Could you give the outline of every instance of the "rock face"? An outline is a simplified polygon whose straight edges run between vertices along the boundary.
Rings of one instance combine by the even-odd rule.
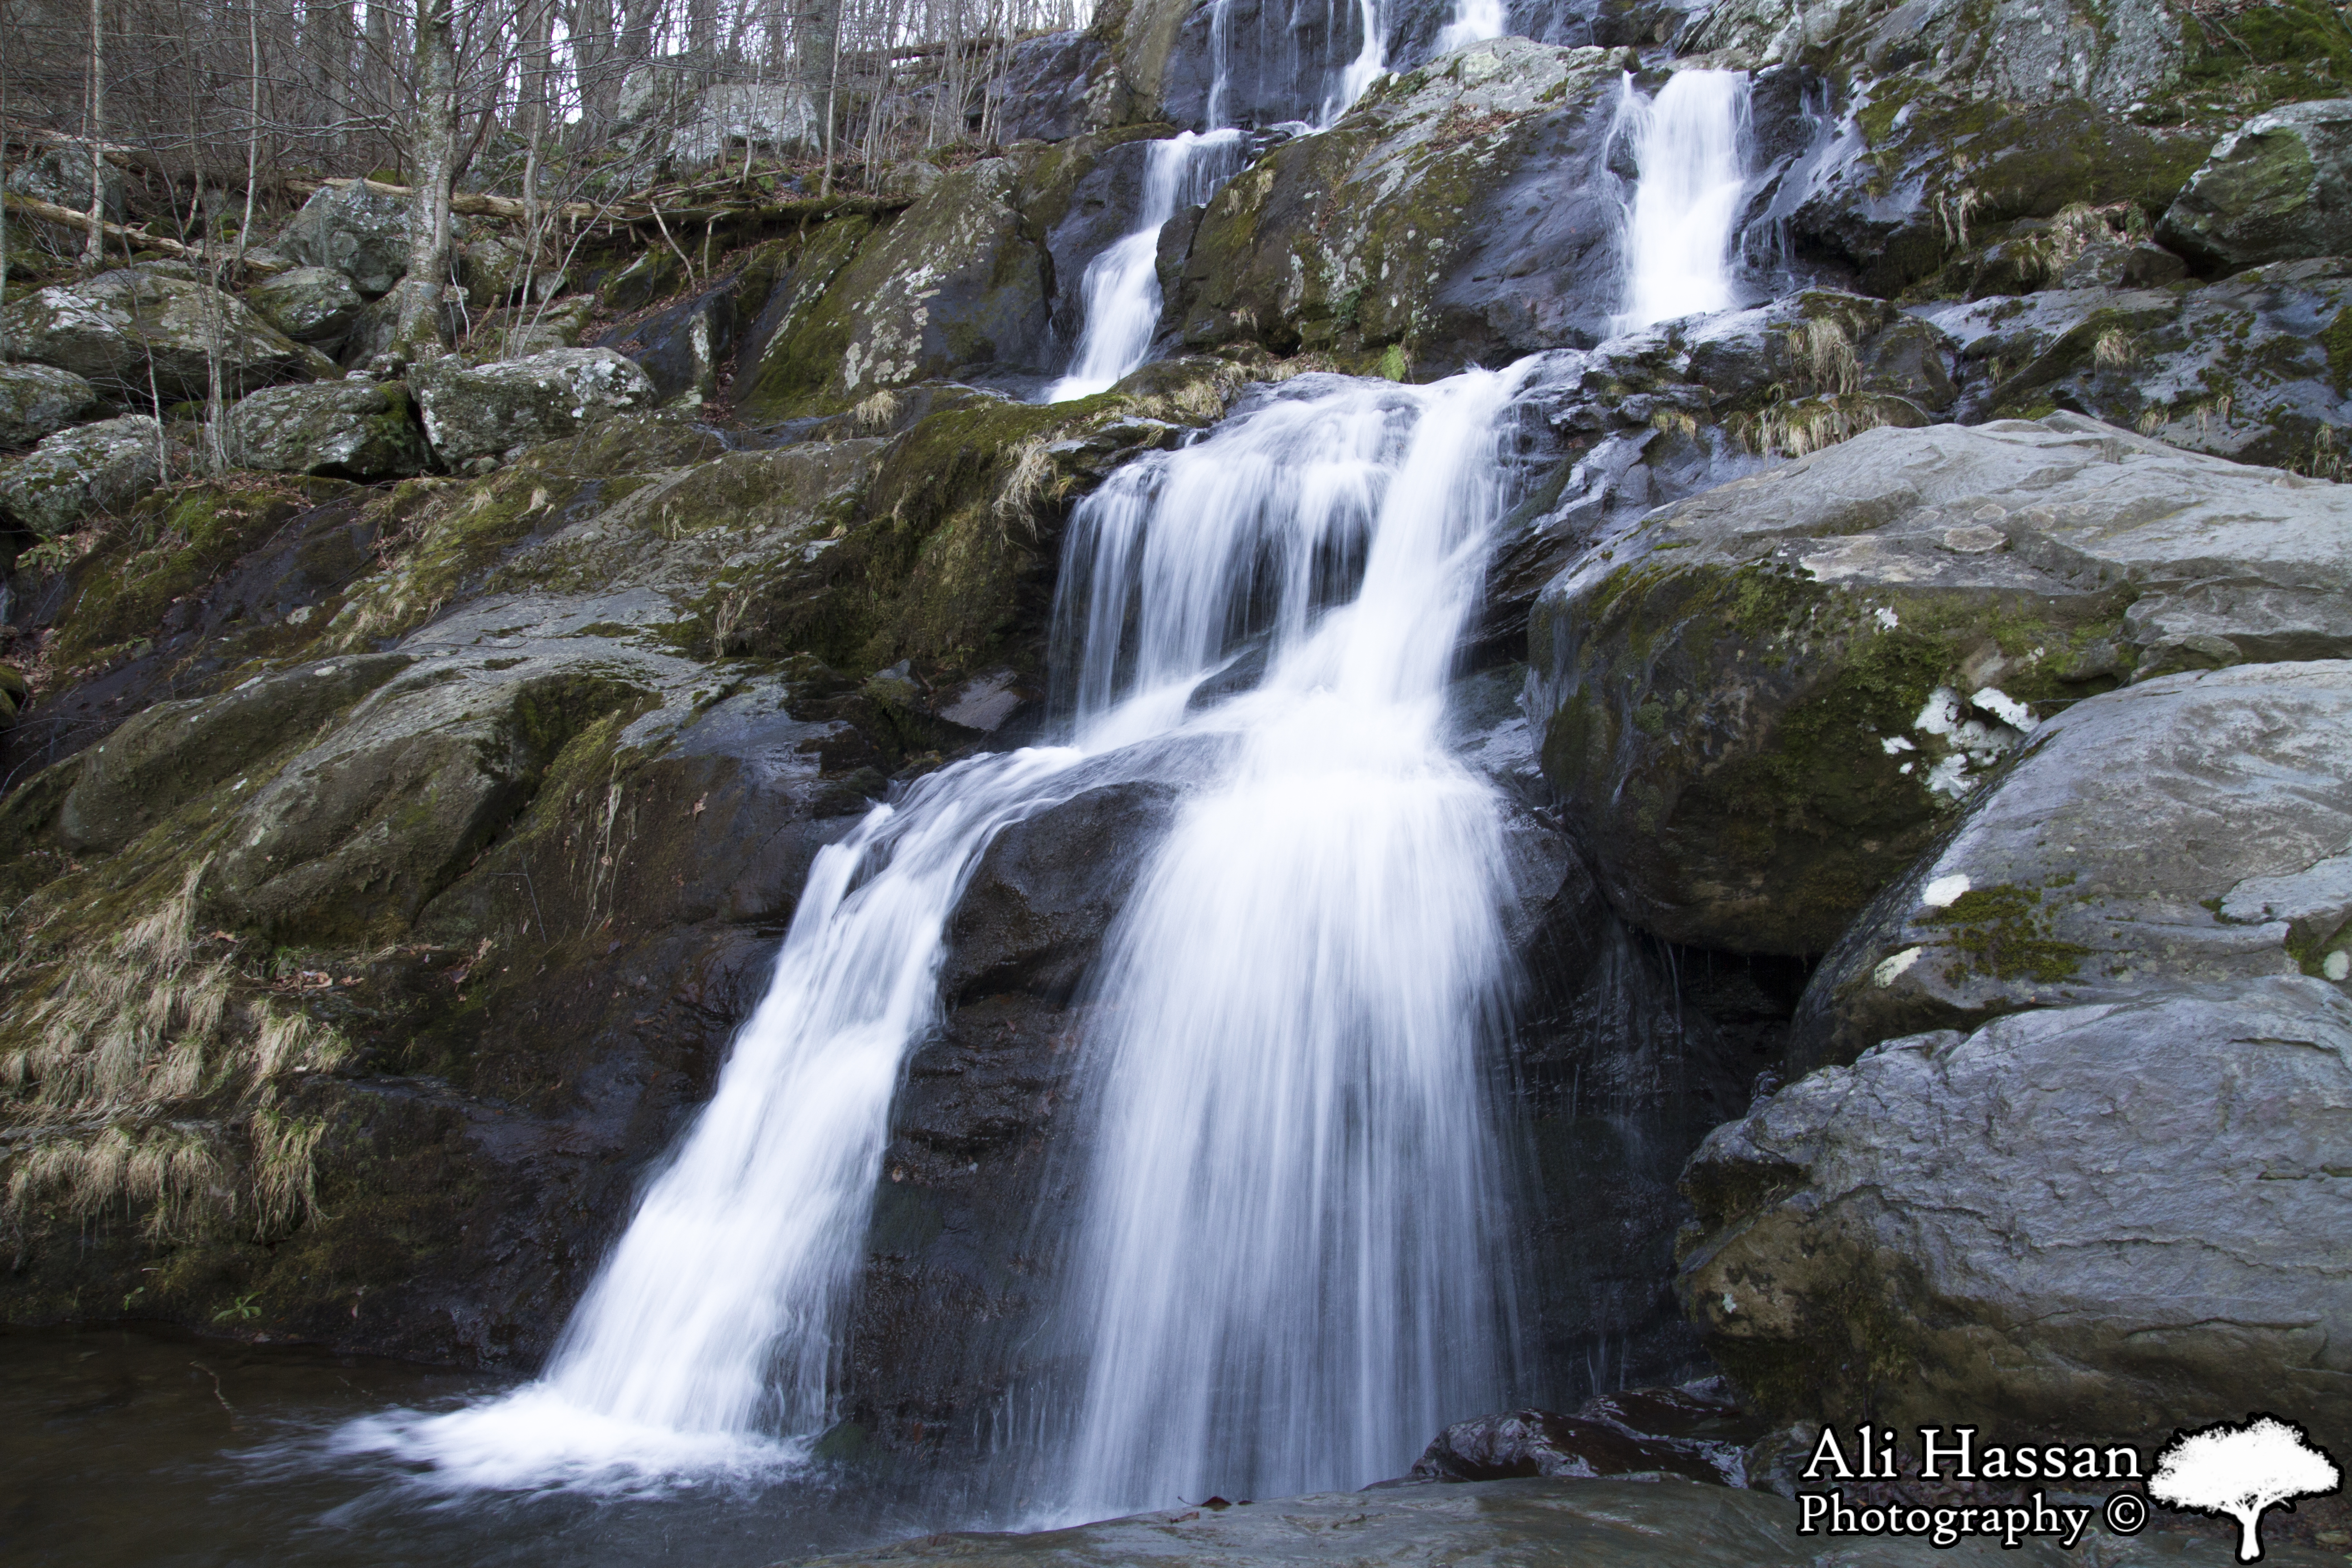
[[[1770,1494],[1687,1483],[1531,1479],[1391,1488],[1246,1503],[1214,1502],[1032,1535],[944,1533],[868,1552],[801,1561],[800,1568],[860,1568],[866,1564],[950,1562],[998,1568],[1027,1563],[1062,1568],[1125,1568],[1162,1563],[1219,1568],[1298,1564],[1390,1568],[1434,1563],[1528,1564],[1572,1563],[1603,1568],[1646,1568],[1658,1561],[1662,1542],[1672,1542],[1673,1561],[1697,1568],[1922,1568],[1946,1563],[2057,1568],[2065,1554],[2036,1542],[2005,1554],[1996,1542],[1965,1539],[1948,1551],[1908,1538],[1856,1539],[1815,1546],[1798,1534],[1797,1507]]]
[[[2352,252],[2352,99],[2291,104],[2256,116],[2220,142],[2163,216],[2157,237],[2210,271],[2227,273],[2274,262]]]
[[[470,367],[452,356],[413,367],[409,379],[433,452],[445,464],[456,464],[570,434],[622,411],[649,409],[656,400],[652,383],[632,362],[608,349],[554,349],[519,359]]]
[[[1118,77],[1110,49],[1100,38],[1089,33],[1064,32],[1024,40],[1015,45],[1002,74],[992,79],[988,89],[1005,143],[1030,139],[1056,142],[1114,125],[1125,110],[1128,95]]]
[[[267,471],[320,474],[362,480],[417,474],[428,465],[425,441],[405,386],[399,384],[337,384],[266,389],[244,398],[226,415],[232,447],[239,465]]]
[[[1713,1384],[1596,1396],[1572,1416],[1539,1410],[1517,1411],[1454,1424],[1441,1433],[1412,1468],[1413,1479],[1466,1482],[1535,1476],[1588,1479],[1646,1474],[1723,1486],[1744,1485],[1744,1446],[1757,1433],[1718,1381]],[[1640,1426],[1628,1415],[1637,1411],[1651,1421]],[[1650,1428],[1670,1426],[1671,1433]]]
[[[99,401],[96,390],[81,377],[56,367],[33,363],[0,363],[0,447],[27,447],[92,410]]]
[[[1329,132],[1288,142],[1225,186],[1208,205],[1184,258],[1168,318],[1191,347],[1253,340],[1286,353],[1303,347],[1371,353],[1396,347],[1396,373],[1441,374],[1474,359],[1495,363],[1539,348],[1596,342],[1616,303],[1618,206],[1613,180],[1599,179],[1621,77],[1619,58],[1601,48],[1558,49],[1507,37],[1481,44],[1376,86]]]
[[[2337,1453],[2352,1436],[2352,1369],[2341,1344],[2342,1310],[2352,1279],[2339,1153],[2352,1135],[2352,1000],[2328,981],[2290,974],[2179,988],[2158,983],[2133,1000],[2016,1014],[1975,1030],[1906,1037],[1794,1084],[1704,1145],[1685,1177],[1700,1218],[1682,1269],[1685,1304],[1726,1368],[1770,1407],[1897,1425],[1974,1423],[2025,1442],[2043,1434],[2158,1443],[2175,1430],[2261,1408],[2299,1419]]]
[[[362,181],[348,184],[322,188],[311,195],[276,241],[276,248],[306,266],[333,269],[347,276],[357,291],[370,300],[389,291],[406,271],[409,235],[407,199],[379,192]]]
[[[200,283],[147,269],[123,268],[79,283],[47,287],[2,311],[6,336],[18,355],[78,374],[115,402],[160,396],[166,403],[207,396],[213,354],[216,350],[225,385],[235,395],[278,381],[332,378],[338,372],[322,354],[283,335],[241,300]]]
[[[2088,699],[2039,727],[2022,754],[1937,846],[1886,890],[1823,961],[1799,1011],[1790,1070],[1850,1059],[1882,1040],[1935,1028],[1974,1028],[2004,1012],[2124,1001],[2161,984],[2194,989],[2263,976],[2304,974],[2340,980],[2352,962],[2352,789],[2337,763],[2352,742],[2352,663],[2267,663],[2167,678]]]
[[[345,273],[323,267],[299,267],[261,279],[247,292],[247,300],[263,318],[287,336],[331,353],[354,325],[366,300]]]
[[[2341,583],[2352,565],[2345,493],[2332,486],[2176,451],[2075,416],[1977,427],[1884,428],[1654,513],[1633,532],[1591,552],[1538,603],[1530,633],[1536,710],[1546,725],[1544,763],[1613,902],[1639,925],[1675,940],[1751,952],[1824,952],[1856,912],[1920,853],[1981,774],[2060,708],[2117,682],[2237,660],[2329,658],[2347,653]]]
[[[0,514],[16,526],[46,537],[67,531],[92,511],[121,511],[160,483],[159,426],[152,416],[129,416],[65,430],[46,438],[29,455],[0,473]]]

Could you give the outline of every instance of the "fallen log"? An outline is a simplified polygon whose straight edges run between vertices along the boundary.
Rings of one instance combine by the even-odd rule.
[[[879,197],[838,195],[751,205],[656,208],[649,204],[604,205],[579,201],[542,205],[541,212],[578,221],[633,225],[671,221],[696,224],[722,221],[807,222],[845,216],[876,216],[902,210],[915,199],[909,196]],[[457,215],[521,220],[525,216],[524,204],[519,199],[485,194],[458,192],[451,195],[449,210]],[[306,195],[323,188],[364,185],[371,193],[403,200],[414,195],[412,187],[363,179],[331,178],[315,181],[289,178],[287,187]]]
[[[98,226],[107,239],[120,241],[135,249],[156,250],[169,257],[207,266],[215,265],[226,258],[170,238],[100,219]],[[7,210],[58,226],[90,232],[93,221],[88,214],[12,192],[0,192]],[[274,273],[284,269],[284,265],[262,260],[248,253],[242,260],[243,266],[255,272]]]

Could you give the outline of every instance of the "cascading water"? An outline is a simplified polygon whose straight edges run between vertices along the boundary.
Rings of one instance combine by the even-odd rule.
[[[1157,1501],[1208,1475],[1260,1489],[1364,1482],[1401,1470],[1443,1421],[1489,1406],[1503,1389],[1508,1268],[1490,1229],[1502,1205],[1479,1058],[1502,984],[1497,801],[1442,744],[1445,681],[1502,498],[1495,425],[1517,376],[1477,371],[1423,388],[1309,377],[1273,391],[1197,444],[1123,468],[1074,520],[1060,659],[1078,692],[1073,743],[978,758],[935,774],[818,857],[765,997],[739,1037],[712,1099],[656,1177],[539,1381],[503,1399],[438,1417],[394,1415],[346,1427],[341,1444],[425,1460],[446,1486],[623,1485],[654,1475],[793,1465],[827,1420],[830,1363],[861,1253],[901,1059],[936,1018],[943,929],[972,866],[997,829],[1113,776],[1171,775],[1193,796],[1132,902],[1097,989],[1117,1017],[1090,1048],[1105,1115],[1069,1298],[1087,1370],[1066,1502],[1078,1510]],[[1269,671],[1255,692],[1193,712],[1194,690],[1230,663],[1238,634],[1264,636]]]
[[[1654,100],[1643,99],[1628,77],[1616,133],[1630,136],[1640,175],[1627,213],[1625,233],[1625,309],[1617,320],[1621,331],[1731,308],[1738,302],[1732,245],[1746,184],[1745,163],[1749,83],[1744,71],[1687,70],[1675,73]]]
[[[1443,55],[1474,43],[1501,37],[1507,29],[1507,18],[1503,0],[1456,0],[1454,20],[1439,32],[1433,46],[1434,53]]]
[[[1221,129],[1148,143],[1143,198],[1135,228],[1092,258],[1081,282],[1085,325],[1069,369],[1048,391],[1046,402],[1066,401],[1105,391],[1144,362],[1158,325],[1164,300],[1158,275],[1159,231],[1180,207],[1203,202],[1236,172],[1246,143],[1240,130]]]
[[[1517,384],[1513,374],[1473,373],[1423,389],[1353,385],[1278,403],[1213,440],[1120,473],[1082,521],[1094,625],[1115,625],[1131,595],[1139,626],[1138,688],[1161,687],[1211,658],[1254,594],[1274,603],[1265,680],[1208,720],[1234,738],[1229,763],[1193,794],[1114,932],[1096,990],[1106,1005],[1087,1046],[1087,1102],[1099,1106],[1081,1229],[1064,1294],[1066,1344],[1084,1363],[1084,1393],[1067,1451],[1051,1460],[1062,1518],[1091,1517],[1205,1495],[1265,1496],[1360,1485],[1401,1472],[1444,1422],[1491,1405],[1505,1392],[1510,1289],[1496,1222],[1505,1207],[1481,1062],[1503,999],[1501,824],[1493,790],[1449,757],[1442,735],[1448,668],[1480,590],[1488,527],[1503,496],[1491,426]],[[1336,563],[1360,560],[1361,585],[1349,603],[1318,612]],[[1099,693],[1108,670],[1091,663],[1085,679]]]

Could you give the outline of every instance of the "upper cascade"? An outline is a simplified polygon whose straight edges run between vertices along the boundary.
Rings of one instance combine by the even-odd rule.
[[[1739,303],[1735,261],[1736,228],[1747,187],[1746,151],[1750,89],[1747,72],[1726,70],[1676,71],[1654,99],[1645,99],[1628,76],[1621,112],[1622,133],[1629,139],[1639,173],[1626,213],[1624,305],[1617,322],[1624,331],[1728,309]]]

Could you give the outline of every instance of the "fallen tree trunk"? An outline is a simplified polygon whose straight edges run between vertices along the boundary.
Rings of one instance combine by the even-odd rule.
[[[604,206],[583,201],[566,202],[541,209],[574,221],[635,225],[670,221],[698,224],[717,221],[814,221],[840,216],[874,216],[898,211],[911,204],[913,197],[835,196],[790,200],[770,204],[672,208],[636,204]],[[450,210],[456,214],[522,221],[525,216],[524,205],[518,199],[478,193],[455,192],[450,197]],[[287,188],[305,195],[323,188],[362,185],[379,195],[405,200],[414,194],[411,187],[371,180],[334,177],[317,181],[289,179]]]
[[[211,266],[217,258],[173,239],[108,221],[100,221],[97,226],[105,239],[122,242],[135,249],[156,250],[171,258]],[[51,224],[89,233],[94,220],[88,214],[13,192],[0,192],[7,209]],[[248,254],[242,262],[248,270],[270,274],[283,269],[283,265],[262,261]]]

